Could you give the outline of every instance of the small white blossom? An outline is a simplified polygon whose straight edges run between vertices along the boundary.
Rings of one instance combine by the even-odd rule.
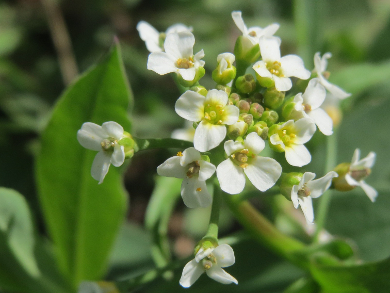
[[[280,45],[280,39],[277,37],[273,37],[273,36],[279,28],[279,24],[275,23],[268,26],[264,28],[258,27],[253,27],[247,28],[243,20],[241,11],[233,11],[232,13],[232,17],[235,23],[238,28],[243,34],[243,36],[249,39],[253,45],[255,45],[259,43],[259,39],[262,37],[270,38],[272,37],[276,39],[279,43]]]
[[[352,186],[360,186],[373,203],[379,193],[371,186],[367,184],[364,180],[371,172],[371,169],[375,163],[376,155],[374,152],[370,152],[366,157],[360,160],[360,150],[356,149],[353,155],[351,163],[348,172],[345,176],[347,183]]]
[[[288,163],[293,166],[301,167],[310,163],[311,159],[311,154],[304,145],[305,143],[309,141],[314,134],[316,129],[316,127],[311,118],[303,118],[296,121],[290,120],[285,123],[281,125],[275,125],[273,129],[271,128],[270,130],[272,134],[270,137],[270,143],[276,147],[280,151],[285,151],[285,156]]]
[[[326,97],[326,91],[317,78],[313,78],[315,79],[311,79],[304,93],[299,93],[295,96],[293,102],[296,104],[294,109],[300,113],[299,118],[311,118],[318,127],[321,132],[326,135],[332,135],[333,131],[333,121],[329,116],[324,110],[320,108]]]
[[[331,56],[332,56],[330,52],[324,54],[322,58],[321,59],[320,52],[317,52],[314,57],[314,61],[315,67],[314,71],[317,73],[319,81],[331,94],[339,99],[344,99],[350,96],[351,94],[346,92],[337,86],[328,82],[328,81],[323,75],[327,67],[327,59],[331,58]]]
[[[194,259],[187,263],[183,270],[182,275],[180,281],[180,285],[186,288],[190,287],[204,272],[211,278],[218,282],[224,284],[228,284],[233,283],[238,284],[238,281],[232,276],[222,269],[224,267],[229,267],[235,263],[235,258],[233,249],[229,245],[225,244],[221,244],[215,248],[210,248],[205,251],[201,248]]]
[[[312,202],[312,198],[317,198],[323,194],[327,190],[328,190],[334,177],[338,177],[338,173],[331,171],[324,176],[324,177],[314,180],[316,174],[309,172],[305,172],[302,177],[298,185],[293,185],[291,192],[291,199],[295,208],[297,209],[300,206],[308,223],[313,223],[314,219],[314,215]]]
[[[262,54],[262,60],[255,63],[253,68],[259,76],[272,79],[275,83],[275,88],[279,91],[287,91],[291,89],[292,85],[291,79],[289,77],[293,76],[302,79],[308,79],[311,74],[304,66],[303,60],[298,55],[288,55],[281,57],[280,49],[278,41],[272,38],[266,38],[262,37],[259,41],[261,56]]]
[[[180,178],[184,178],[181,187],[181,195],[186,206],[190,208],[205,207],[209,206],[213,200],[207,189],[205,181],[213,175],[215,171],[215,166],[212,164],[202,159],[201,155],[195,148],[191,147],[186,149],[183,153],[179,152],[177,156],[172,157],[168,159],[157,168],[157,173],[161,176]]]
[[[171,138],[189,141],[193,142],[195,131],[194,127],[193,126],[193,122],[186,120],[183,128],[176,129],[172,132],[171,137]]]
[[[203,67],[205,62],[200,59],[204,57],[203,49],[194,55],[193,52],[193,47],[195,43],[195,37],[190,31],[183,31],[185,32],[173,33],[168,34],[165,40],[164,45],[165,52],[154,52],[150,54],[148,58],[147,69],[154,71],[160,75],[164,75],[168,73],[175,72],[181,75],[184,80],[190,81],[194,80],[198,68]]]
[[[222,190],[230,194],[237,194],[243,191],[246,182],[245,175],[246,175],[254,186],[261,191],[264,191],[272,187],[279,178],[283,169],[278,162],[271,158],[261,157],[257,155],[265,148],[265,141],[259,137],[257,133],[253,132],[248,134],[244,142],[230,140],[225,142],[224,147],[228,158],[217,166],[217,176]]]
[[[146,46],[149,52],[162,52],[163,50],[160,45],[160,40],[170,33],[175,33],[188,31],[191,32],[192,28],[179,23],[169,27],[165,33],[166,34],[158,32],[155,28],[145,21],[140,21],[137,25],[137,29],[142,40],[145,41]]]
[[[98,154],[96,155],[92,165],[91,172],[92,177],[101,184],[109,169],[110,164],[118,167],[122,165],[125,159],[124,146],[119,145],[118,143],[123,137],[124,131],[122,126],[115,122],[110,121],[104,123],[100,126],[94,123],[88,122],[84,123],[81,128],[77,133],[77,138],[80,144],[85,148],[92,150],[98,151]]]
[[[186,91],[177,101],[175,105],[176,113],[183,118],[195,122],[200,122],[195,131],[194,142],[194,147],[199,151],[204,152],[216,147],[225,139],[227,131],[225,125],[231,125],[238,121],[239,110],[236,106],[228,105],[228,95],[223,90],[209,90],[206,97],[193,91]]]

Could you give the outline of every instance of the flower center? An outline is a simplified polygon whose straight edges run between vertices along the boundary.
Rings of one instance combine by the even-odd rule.
[[[114,148],[117,143],[117,140],[113,138],[107,138],[103,140],[102,139],[101,144],[103,151],[108,152],[112,152]]]
[[[305,112],[307,113],[311,111],[312,110],[311,105],[307,104],[302,104],[303,107]]]
[[[296,135],[294,130],[289,128],[286,128],[279,131],[279,136],[282,141],[283,142],[285,146],[287,146],[294,142]]]
[[[188,58],[181,58],[177,59],[176,64],[177,68],[183,69],[187,69],[193,67],[194,65],[194,60],[192,56],[187,59]]]
[[[256,37],[257,35],[255,31],[250,31],[248,34],[253,37]]]
[[[204,119],[205,119],[210,123],[216,125],[220,124],[219,125],[223,124],[224,119],[225,115],[224,105],[220,104],[216,102],[211,101],[206,104],[205,103],[204,114]]]
[[[233,153],[231,156],[232,159],[235,164],[244,169],[248,166],[253,158],[255,158],[255,154],[251,153],[248,149],[244,149],[240,151]]]
[[[270,73],[279,77],[284,77],[281,67],[281,63],[277,61],[272,62],[272,61],[266,63],[266,66]]]
[[[188,169],[186,174],[188,178],[192,178],[195,175],[199,174],[200,166],[198,161],[195,161],[189,164],[188,165]]]
[[[350,170],[349,173],[351,177],[357,181],[360,181],[364,179],[371,174],[371,169],[369,168],[364,168],[362,169],[354,170]]]
[[[297,193],[299,197],[306,197],[310,196],[311,192],[309,188],[308,188],[305,183],[302,188],[300,190],[299,189]]]
[[[202,261],[203,268],[206,270],[209,270],[213,265],[217,263],[216,258],[213,254],[209,254],[211,255],[206,256]]]

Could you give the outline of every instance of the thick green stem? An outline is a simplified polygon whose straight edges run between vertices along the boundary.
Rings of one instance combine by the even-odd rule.
[[[318,242],[320,233],[323,228],[325,224],[327,214],[331,200],[332,190],[329,190],[319,198],[319,202],[318,209],[316,215],[316,230],[313,238],[314,242]],[[337,128],[334,128],[334,132],[333,135],[327,137],[327,143],[326,160],[324,173],[326,173],[333,169],[336,165],[337,159]]]
[[[175,148],[184,150],[185,149],[190,147],[194,147],[192,142],[175,139],[170,138],[156,139],[143,139],[135,138],[136,137],[133,138],[139,148],[136,151],[148,150],[158,148]]]
[[[246,229],[251,234],[253,238],[269,248],[276,253],[290,261],[296,265],[303,268],[307,268],[308,264],[305,259],[294,254],[294,252],[302,249],[306,246],[296,239],[288,237],[276,229],[277,228],[262,215],[247,201],[240,201],[239,197],[233,195],[225,194],[223,197],[231,210],[237,219]]]
[[[218,238],[218,232],[219,218],[221,203],[221,191],[218,184],[214,184],[214,190],[212,206],[208,230],[204,238],[214,238],[217,242]]]

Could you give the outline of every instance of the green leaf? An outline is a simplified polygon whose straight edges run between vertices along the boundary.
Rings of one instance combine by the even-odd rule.
[[[56,247],[58,261],[61,268],[68,278],[76,287],[81,280],[94,280],[100,278],[106,269],[108,255],[124,217],[127,202],[126,193],[122,185],[122,178],[123,168],[111,167],[104,181],[100,186],[91,176],[90,171],[95,152],[82,148],[77,141],[77,132],[83,123],[88,121],[100,124],[107,121],[115,121],[122,125],[126,131],[130,131],[130,124],[127,112],[131,101],[131,93],[123,68],[119,45],[115,44],[106,58],[85,73],[68,88],[60,99],[42,136],[42,146],[37,158],[37,182],[41,204],[47,226]]]

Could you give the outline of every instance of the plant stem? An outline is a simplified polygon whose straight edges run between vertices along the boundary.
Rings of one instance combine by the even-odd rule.
[[[218,230],[219,218],[221,202],[221,191],[218,184],[214,182],[214,190],[212,206],[209,224],[208,230],[204,238],[214,238],[217,242],[218,236]]]
[[[324,227],[329,206],[331,200],[332,190],[329,190],[319,198],[319,202],[317,214],[316,219],[316,230],[313,238],[314,242],[318,242],[320,233]],[[326,173],[333,169],[336,165],[337,159],[337,128],[334,128],[334,132],[333,135],[327,137],[327,144],[325,169],[324,172]]]
[[[133,138],[136,143],[138,147],[137,153],[139,151],[154,149],[157,148],[175,148],[184,150],[185,149],[190,147],[194,147],[192,142],[175,139],[170,138],[156,139],[143,139],[135,138],[136,137]]]

